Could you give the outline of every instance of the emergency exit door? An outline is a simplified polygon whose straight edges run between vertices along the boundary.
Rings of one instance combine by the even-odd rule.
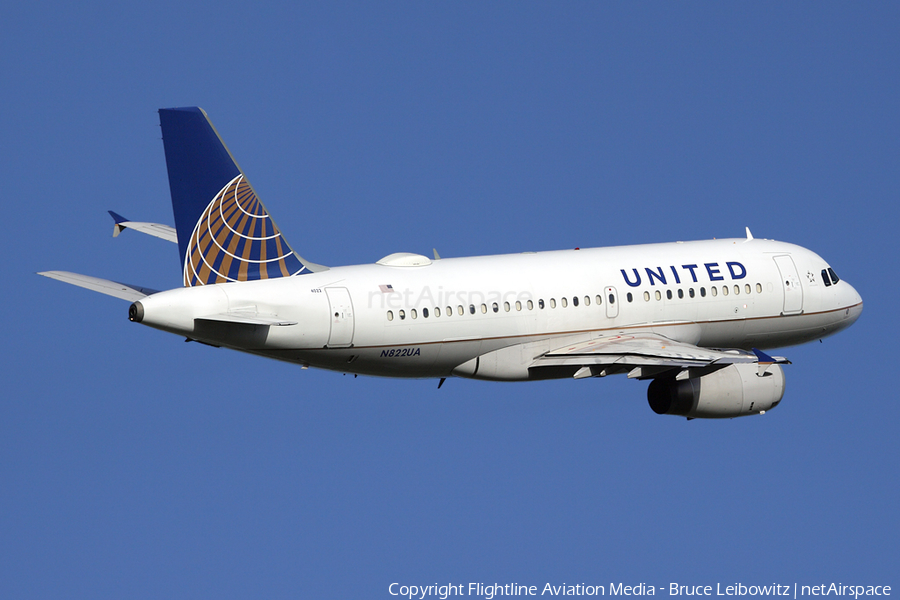
[[[606,287],[604,292],[606,305],[606,313],[608,318],[614,318],[618,316],[617,292],[615,287]]]

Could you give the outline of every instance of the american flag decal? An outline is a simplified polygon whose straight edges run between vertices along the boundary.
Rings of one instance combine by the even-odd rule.
[[[382,293],[393,293],[394,291],[392,285],[388,284],[386,285],[379,285],[379,288]]]

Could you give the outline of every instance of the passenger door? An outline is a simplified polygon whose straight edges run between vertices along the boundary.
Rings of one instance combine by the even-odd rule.
[[[325,288],[329,303],[331,327],[328,343],[328,347],[348,347],[352,345],[354,330],[354,319],[352,302],[347,288],[341,287]]]
[[[781,276],[781,281],[784,292],[784,302],[782,314],[786,315],[802,313],[803,308],[803,292],[799,275],[795,265],[790,255],[782,255],[773,257]]]

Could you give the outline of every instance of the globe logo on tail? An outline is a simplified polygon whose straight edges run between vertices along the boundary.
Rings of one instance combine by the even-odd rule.
[[[284,239],[263,205],[244,176],[240,173],[217,194],[202,213],[194,229],[187,247],[184,269],[184,286],[191,286],[292,276],[303,272],[305,268]]]

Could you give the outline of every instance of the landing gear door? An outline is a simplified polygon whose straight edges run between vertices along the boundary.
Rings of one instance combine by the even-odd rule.
[[[354,330],[354,319],[352,302],[347,288],[339,287],[325,288],[329,303],[331,324],[328,347],[348,347],[352,345]]]
[[[616,288],[612,287],[606,287],[604,292],[606,307],[606,313],[608,318],[614,318],[618,316],[618,300]]]
[[[782,314],[786,315],[803,313],[803,292],[799,275],[791,256],[787,255],[783,255],[773,257],[781,276],[781,282],[784,292],[784,304]]]

